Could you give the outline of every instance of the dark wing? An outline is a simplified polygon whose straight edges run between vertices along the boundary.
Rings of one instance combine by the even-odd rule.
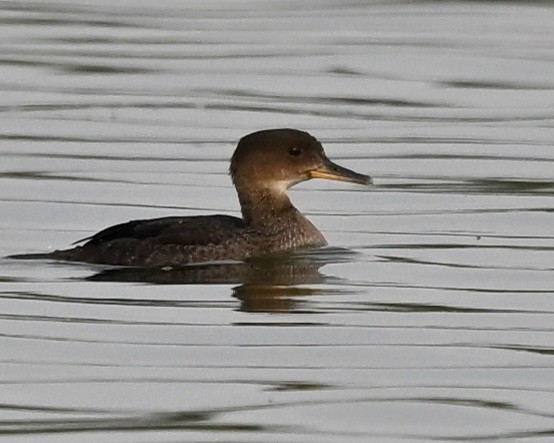
[[[109,227],[89,237],[80,240],[74,243],[86,242],[85,246],[100,245],[114,240],[123,239],[152,240],[159,244],[177,243],[183,245],[202,245],[214,243],[219,243],[222,239],[234,234],[245,226],[244,222],[241,218],[223,215],[215,215],[211,216],[168,217],[153,219],[135,220]]]

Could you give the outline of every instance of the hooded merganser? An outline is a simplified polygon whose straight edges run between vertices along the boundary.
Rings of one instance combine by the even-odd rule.
[[[312,136],[306,132],[292,129],[272,129],[251,133],[240,140],[231,160],[230,173],[238,195],[243,218],[223,215],[172,217],[130,221],[110,227],[75,243],[87,242],[72,249],[53,251],[48,257],[63,260],[130,266],[176,266],[202,262],[222,260],[237,260],[295,250],[325,246],[326,240],[316,227],[291,204],[286,190],[295,184],[314,178],[337,180],[367,185],[372,183],[370,176],[359,174],[335,164],[326,157],[322,145]]]

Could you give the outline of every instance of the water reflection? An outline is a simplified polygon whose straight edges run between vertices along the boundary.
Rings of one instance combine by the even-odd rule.
[[[320,268],[327,264],[351,260],[355,253],[346,249],[336,248],[326,248],[319,251],[311,251],[300,254],[285,255],[276,257],[268,257],[241,262],[211,263],[187,266],[180,268],[111,268],[102,270],[86,278],[90,281],[115,282],[133,282],[166,285],[204,285],[237,284],[232,290],[232,296],[241,301],[240,310],[246,312],[291,312],[299,309],[299,298],[321,293],[323,289],[305,285],[322,284],[337,280],[321,273]]]

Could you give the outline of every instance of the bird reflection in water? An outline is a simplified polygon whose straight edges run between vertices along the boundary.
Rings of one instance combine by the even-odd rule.
[[[327,264],[350,261],[355,252],[334,247],[300,253],[248,260],[243,262],[218,262],[185,266],[178,268],[131,268],[127,267],[106,269],[86,278],[90,281],[131,282],[166,285],[207,285],[226,284],[237,285],[232,288],[232,296],[240,301],[240,310],[246,312],[291,312],[301,310],[301,298],[324,293],[325,289],[312,286],[328,283],[336,283],[337,278],[322,274],[319,269]]]

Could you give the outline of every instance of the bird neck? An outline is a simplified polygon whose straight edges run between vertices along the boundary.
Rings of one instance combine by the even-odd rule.
[[[273,184],[271,185],[250,186],[244,187],[237,187],[237,191],[243,217],[245,221],[248,225],[262,225],[279,218],[284,217],[292,217],[299,213],[290,200],[287,194],[287,187],[283,184]]]
[[[287,186],[283,185],[270,187],[264,186],[255,186],[243,187],[237,186],[237,190],[244,220],[247,226],[266,236],[267,243],[265,247],[266,252],[273,252],[291,250],[307,247],[319,247],[328,244],[320,231],[302,214],[293,206],[286,192]]]

